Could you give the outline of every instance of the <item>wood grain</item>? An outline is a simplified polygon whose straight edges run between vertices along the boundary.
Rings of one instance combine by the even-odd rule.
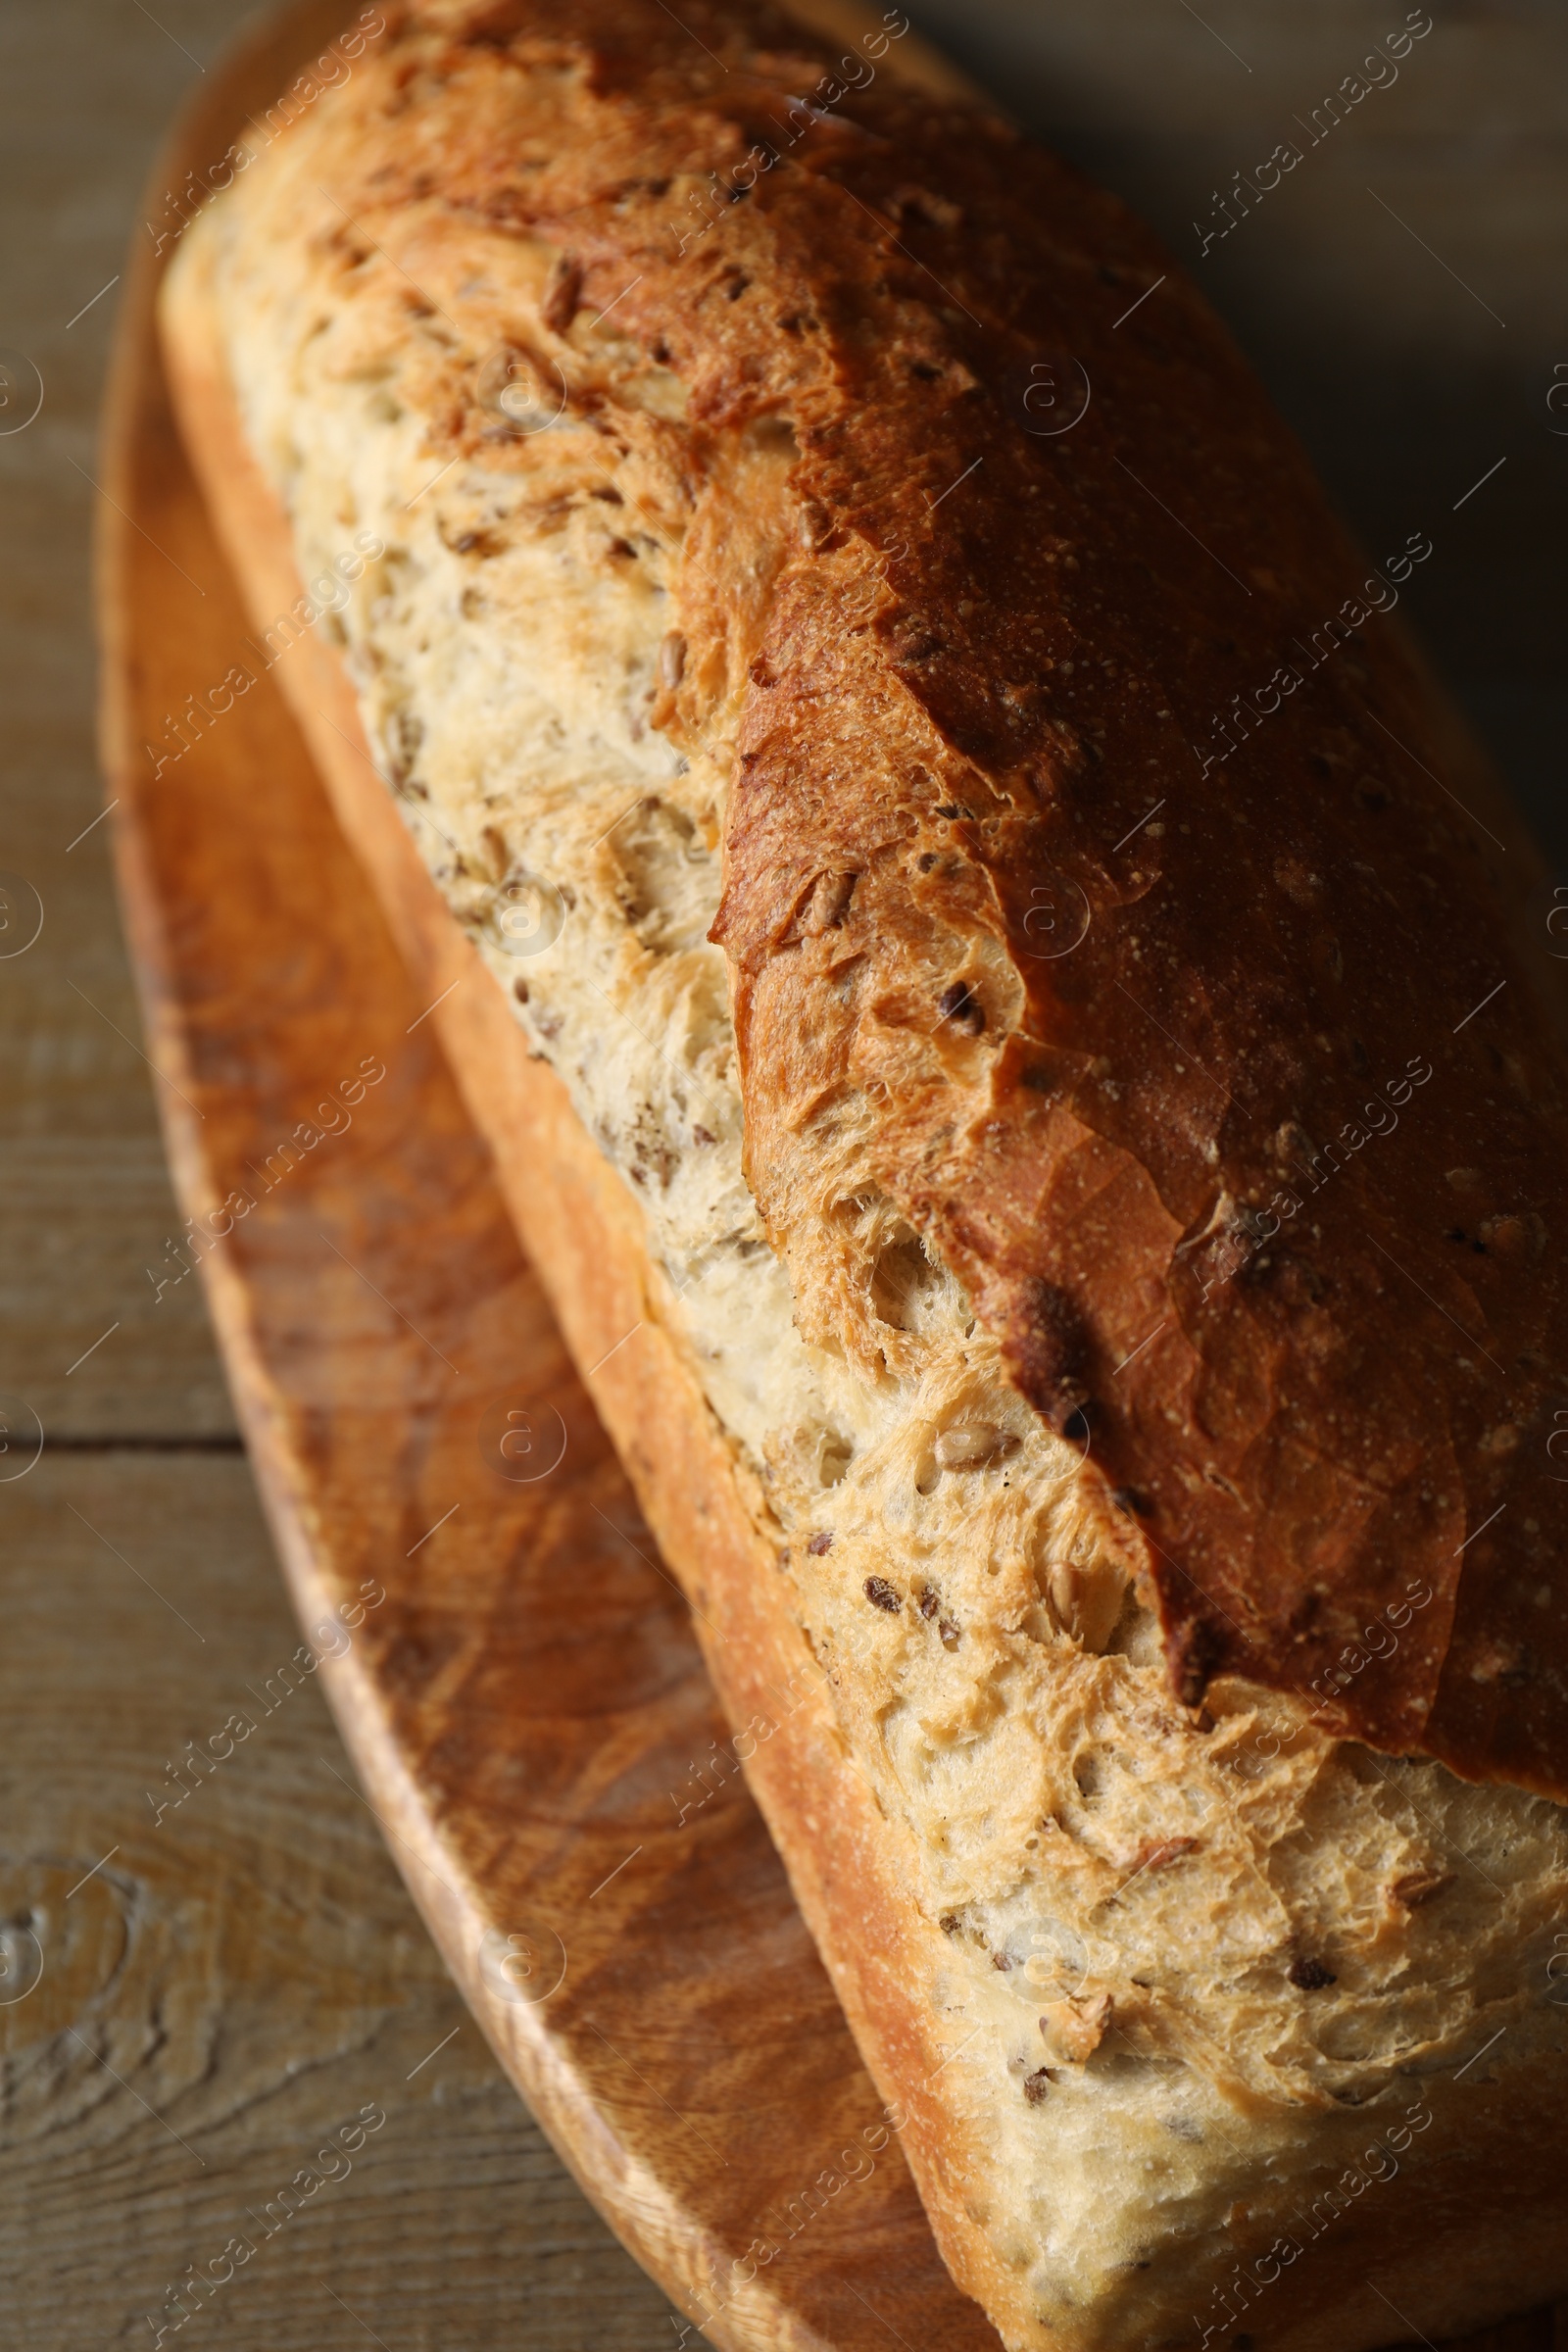
[[[67,0],[0,25],[9,170],[0,192],[0,335],[35,356],[48,388],[38,424],[0,445],[8,560],[0,571],[0,681],[8,716],[0,861],[36,881],[48,913],[39,947],[0,970],[0,1316],[5,1385],[39,1403],[52,1448],[28,1482],[3,1491],[5,1643],[0,1648],[6,1823],[0,1917],[13,1917],[14,1872],[40,1854],[93,1860],[118,1838],[172,1749],[227,1714],[229,1682],[263,1681],[295,1643],[244,1467],[179,1448],[222,1440],[233,1422],[193,1282],[154,1302],[143,1270],[176,1230],[106,875],[108,825],[66,850],[101,807],[89,740],[91,666],[83,548],[98,383],[121,287],[68,328],[163,192],[135,201],[156,130],[245,12],[240,0],[157,0],[156,16]],[[1322,197],[1303,180],[1298,217],[1226,249],[1218,298],[1365,534],[1405,528],[1448,465],[1505,425],[1510,466],[1464,511],[1437,608],[1426,614],[1455,676],[1481,678],[1483,717],[1557,790],[1546,731],[1490,690],[1517,682],[1547,717],[1561,636],[1560,577],[1549,564],[1559,450],[1539,421],[1538,362],[1564,356],[1548,251],[1567,211],[1559,18],[1526,0],[1444,8],[1440,35],[1376,126],[1363,109]],[[241,1755],[244,1803],[215,1782],[216,1827],[194,1802],[135,1849],[135,1908],[165,1917],[156,1988],[124,1970],[73,2020],[83,2034],[124,1999],[209,2024],[202,2123],[172,2117],[210,2160],[206,2205],[150,2153],[164,2132],[123,2090],[80,2113],[77,2078],[46,2039],[29,2047],[26,2110],[13,2100],[20,2060],[0,2073],[0,2274],[15,2336],[43,2352],[141,2337],[151,2298],[204,2250],[196,2217],[230,2226],[291,2171],[295,2149],[411,2069],[464,2015],[386,1861],[370,1815],[313,1759],[345,1765],[318,1695],[308,1687]],[[270,2352],[326,2352],[368,2339],[327,2281],[395,2352],[469,2352],[516,2340],[539,2352],[673,2344],[662,2302],[585,2207],[469,2027],[408,2085],[376,2151],[184,2337]],[[1024,0],[921,0],[915,11],[1039,126],[1135,197],[1180,246],[1192,205],[1293,108],[1403,13],[1339,0],[1286,16],[1253,0],[1218,0],[1200,11],[1250,61],[1251,75],[1169,0],[1035,9]],[[1438,270],[1419,346],[1402,331],[1419,288],[1356,224],[1370,178],[1510,320],[1501,375],[1466,338],[1467,298]],[[318,1909],[296,1891],[329,1885],[333,1932],[358,1949],[368,2040],[317,1996]],[[69,1497],[109,1535],[224,1647],[172,1649],[168,1612],[70,1515]],[[1497,2352],[1545,2352],[1549,2328],[1489,2335]],[[121,1331],[69,1380],[64,1368],[115,1319]],[[163,1446],[159,1455],[103,1452],[116,1432]],[[126,2065],[126,2081],[159,2105],[160,2087]]]
[[[179,1194],[216,1239],[200,1263],[278,1544],[308,1633],[368,1587],[384,1592],[347,1651],[319,1669],[396,1859],[480,2023],[560,2148],[637,2256],[722,2345],[853,2348],[903,2334],[937,2352],[979,2352],[996,2337],[947,2278],[890,2132],[738,1772],[683,1610],[523,1262],[487,1164],[439,1057],[430,976],[408,977],[280,699],[266,680],[154,778],[144,749],[195,680],[220,678],[246,629],[175,436],[151,331],[152,262],[130,282],[104,458],[105,739],[125,905]],[[185,155],[221,150],[239,109],[276,86],[300,19],[240,57],[185,125]],[[354,1120],[274,1180],[281,1141],[334,1082]],[[545,1473],[514,1481],[498,1448],[538,1443]],[[767,1689],[782,1725],[797,1699]],[[777,2252],[743,2263],[760,2233]]]
[[[651,2352],[674,2342],[665,2301],[617,2249],[496,2068],[397,1880],[376,1823],[358,1794],[313,1675],[283,1695],[282,1670],[299,1642],[240,1459],[50,1454],[4,1497],[0,1910],[7,1974],[0,1982],[0,2298],[7,2341],[44,2348],[152,2344],[171,2284],[246,2231],[258,2252],[168,2344],[347,2352],[370,2330],[396,2352],[477,2352],[521,2328],[532,2352]],[[344,2174],[264,2239],[266,2207],[368,2101],[387,2116]],[[166,1768],[239,1713],[257,1728],[180,1800]]]
[[[199,1795],[153,1832],[147,1796],[186,1739],[204,1740],[298,1644],[195,1279],[155,1301],[144,1271],[178,1230],[110,880],[105,803],[92,738],[93,657],[86,546],[97,415],[126,239],[143,234],[140,186],[174,104],[245,14],[243,0],[152,0],[157,23],[133,8],[67,0],[0,20],[0,109],[8,165],[0,189],[0,337],[37,360],[47,396],[33,426],[0,441],[0,701],[6,711],[0,863],[30,878],[46,906],[42,937],[0,972],[0,1389],[22,1390],[49,1432],[45,1458],[24,1481],[0,1486],[0,1929],[41,1903],[50,1974],[24,2003],[0,2005],[0,2301],[5,2337],[43,2352],[153,2342],[145,2318],[186,2267],[216,2253],[341,2121],[373,2096],[389,2115],[348,2179],[322,2194],[177,2339],[255,2352],[346,2352],[378,2336],[391,2352],[483,2352],[515,2341],[535,2352],[652,2352],[675,2342],[667,2303],[584,2200],[471,2024],[392,1866],[319,1695],[308,1682]],[[111,1923],[130,1922],[129,1947],[110,1973],[82,1967],[79,1919],[100,1880],[62,1904],[73,1884],[114,1845]],[[206,1633],[198,1644],[130,1564]],[[109,2058],[124,2088],[70,2038],[69,2026]],[[167,2117],[205,2162],[189,2160],[141,2099]],[[120,1330],[73,1375],[66,1368],[115,1321]]]
[[[989,2333],[945,2284],[891,2148],[881,2169],[854,2183],[857,2230],[852,2242],[833,2230],[851,2203],[805,2219],[764,2274],[752,2261],[736,2285],[741,2254],[776,2237],[772,2212],[807,2213],[789,2178],[845,2187],[831,2160],[819,2173],[812,2151],[875,2129],[836,2096],[859,2072],[846,2067],[837,2016],[800,2013],[800,1996],[823,1983],[808,1955],[788,1953],[765,2013],[795,2001],[790,2034],[779,2042],[760,2037],[755,2023],[756,1936],[770,1925],[765,1876],[726,1870],[680,1886],[679,1915],[700,1921],[705,1969],[694,1971],[684,1938],[668,1951],[668,1878],[685,1881],[687,1855],[672,1856],[669,1841],[588,1757],[572,1723],[564,1734],[560,1693],[530,1682],[526,1651],[509,1658],[494,1602],[508,1554],[485,1543],[498,1525],[511,1535],[513,1552],[541,1543],[541,1511],[554,1514],[557,1575],[530,1606],[557,1605],[556,1641],[587,1656],[584,1691],[614,1688],[615,1642],[594,1643],[594,1621],[608,1574],[603,1534],[587,1514],[625,1530],[630,1497],[599,1499],[581,1481],[607,1476],[607,1450],[545,1321],[538,1321],[511,1387],[491,1394],[492,1412],[508,1401],[521,1426],[537,1437],[552,1422],[561,1432],[562,1451],[551,1478],[508,1511],[493,1507],[476,1539],[468,1524],[443,1544],[443,1558],[456,1555],[463,1583],[455,1608],[448,1591],[440,1640],[429,1637],[435,1554],[424,1550],[464,1506],[461,1500],[416,1534],[438,1500],[425,1448],[404,1448],[402,1483],[389,1479],[397,1542],[412,1535],[404,1559],[425,1554],[412,1576],[396,1569],[382,1617],[355,1654],[321,1669],[394,1843],[414,1865],[409,1878],[455,1973],[514,2077],[628,2243],[723,2343],[751,2345],[848,2344],[870,2340],[860,2314],[845,2310],[845,2283],[870,2318],[933,2344],[979,2344]],[[255,1013],[237,1014],[230,970],[244,944],[225,938],[219,956],[229,990],[217,985],[212,947],[202,956],[197,914],[220,906],[234,911],[236,933],[260,933],[267,949],[255,968],[271,982],[279,954],[272,935],[293,916],[298,1009],[281,1049],[325,1069],[320,1037],[357,1006],[362,1018],[385,1000],[366,977],[365,922],[356,920],[352,895],[335,886],[328,903],[302,893],[292,855],[298,833],[299,753],[283,757],[285,720],[269,700],[247,698],[227,724],[200,733],[179,766],[191,770],[174,794],[149,791],[133,759],[134,744],[149,737],[167,680],[153,680],[174,592],[118,521],[107,523],[110,675],[107,739],[127,817],[122,829],[127,903],[147,972],[161,1065],[172,1081],[163,1104],[185,1199],[206,1217],[246,1166],[270,1165],[256,1117],[254,1073],[229,1086],[223,1100],[227,1127],[244,1130],[256,1157],[208,1129],[217,1098],[200,1065],[231,1038],[239,1016],[254,1054]],[[355,1423],[332,1375],[340,1309],[318,1300],[314,1323],[286,1303],[300,1240],[285,1216],[270,1257],[263,1249],[270,1213],[279,1204],[233,1189],[249,1213],[204,1266],[285,1559],[307,1623],[355,1590],[352,1569],[380,1556],[343,1513],[368,1484],[369,1452],[399,1410],[436,1442],[486,1445],[458,1389],[447,1389],[401,1338],[403,1396],[395,1365],[380,1363],[393,1385],[378,1398],[382,1423]],[[657,1344],[642,1301],[617,1274],[612,1249],[599,1281],[565,1223],[566,1203],[540,1202],[548,1188],[523,1182],[534,1123],[550,1125],[553,1139],[540,1168],[561,1159],[547,1085],[521,1086],[520,1055],[487,1034],[493,1008],[460,953],[430,924],[403,837],[368,819],[366,779],[330,739],[357,747],[358,725],[313,646],[307,645],[283,683],[366,852],[401,940],[413,956],[416,986],[403,1010],[423,999],[405,1034],[429,1021],[452,1037],[470,1090],[469,1104],[504,1150],[502,1171],[513,1215],[536,1242],[549,1241],[556,1275],[568,1256],[574,1279],[555,1285],[558,1301],[572,1314],[577,1359],[606,1364],[628,1338]],[[401,1230],[390,1231],[364,1195],[312,1207],[330,1248],[383,1298],[418,1296],[418,1316],[394,1306],[416,1340],[461,1383],[460,1356],[480,1360],[488,1384],[506,1376],[505,1353],[486,1359],[470,1314],[455,1303],[473,1297],[473,1281],[450,1245],[469,1221],[466,1197],[455,1181],[462,1112],[443,1129],[428,1200]],[[123,510],[186,580],[216,593],[218,577],[191,488],[162,444],[167,428],[155,353],[128,343],[119,396],[110,488],[115,516]],[[255,496],[238,488],[244,453],[217,429],[202,443],[209,490],[221,491],[223,529],[264,603],[287,585],[267,543],[277,534]],[[497,1752],[520,1741],[532,1715],[550,1721],[555,1803],[550,1839],[527,1838],[492,1786]],[[729,1614],[708,1644],[737,1721],[784,1668],[764,1641],[743,1661],[752,1631]],[[602,1982],[645,2061],[632,2069],[654,2090],[662,2112],[621,2106],[605,2055],[627,2062],[592,2010]],[[640,1458],[641,1490],[661,1500],[661,1521],[670,1522],[669,1468],[654,1429],[637,1434],[614,1373],[605,1387],[624,1441]],[[633,1788],[647,1747],[669,1746],[670,1718],[686,1730],[668,1690],[661,1690],[628,1741]],[[766,1753],[766,1776],[778,1775],[793,1747],[797,1797],[817,1764],[788,1726]],[[430,1134],[439,1089],[422,1069],[413,1077],[406,1128]],[[496,1113],[476,1080],[489,1042],[497,1095],[517,1087],[516,1105]],[[725,2147],[738,2148],[763,2098],[771,2098],[764,2134],[749,2141],[743,2183]],[[700,2056],[670,2052],[667,2022],[700,2020]],[[192,778],[203,808],[226,800],[226,823],[202,842]],[[645,2047],[647,1984],[656,1976],[662,2036]],[[843,1908],[818,1891],[812,1907],[819,1936]],[[605,1178],[578,1153],[571,1183],[603,1191]],[[225,129],[214,112],[228,92],[212,90],[198,136]],[[635,1985],[623,1977],[624,1945],[635,1936],[641,1967]],[[382,1105],[401,1100],[407,1064],[395,1060]],[[415,1621],[416,1672],[403,1670],[404,1619]],[[235,810],[254,811],[267,776],[266,822],[236,823]],[[198,392],[187,396],[186,423],[218,410]],[[822,1779],[822,1793],[839,1807],[853,1802],[854,1791]],[[244,856],[224,873],[221,855],[243,834]],[[501,1982],[513,1962],[496,1956],[514,1945],[521,1976]],[[727,2303],[709,2284],[715,2267],[727,2275]],[[310,1389],[302,1385],[301,1339],[311,1354]],[[615,1862],[611,1856],[639,1828],[647,1833]],[[441,1009],[466,981],[475,982],[461,1004]],[[239,918],[240,874],[254,903]],[[298,953],[305,908],[312,955]],[[321,845],[312,841],[309,866],[318,876]],[[277,60],[267,56],[254,70],[275,75]],[[600,1228],[614,1231],[613,1204],[608,1204]],[[351,1351],[342,1373],[351,1395],[354,1369]],[[799,1931],[785,1893],[780,1914]],[[613,1611],[622,1644],[629,1619]],[[514,1832],[503,1860],[501,1827]],[[612,1844],[602,1843],[607,1821],[614,1825]],[[606,1908],[590,1919],[589,1906],[603,1896]],[[370,1056],[381,1084],[383,1055]],[[560,1564],[574,1569],[564,1590]],[[284,815],[280,780],[290,778]],[[290,1176],[288,1207],[300,1199]],[[307,1394],[315,1414],[300,1418]],[[655,1880],[655,1900],[640,1890]]]

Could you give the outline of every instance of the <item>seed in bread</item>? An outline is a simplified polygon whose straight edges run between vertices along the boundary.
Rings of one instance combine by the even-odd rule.
[[[1192,749],[1215,687],[1342,581],[1347,555],[1295,450],[1188,288],[1113,346],[1113,307],[1162,266],[1127,217],[986,118],[874,88],[684,250],[663,235],[670,194],[748,150],[750,98],[781,97],[823,61],[761,11],[695,12],[712,66],[645,0],[594,0],[566,34],[532,9],[433,8],[272,148],[188,236],[174,286],[201,286],[254,451],[287,515],[305,576],[356,527],[386,542],[341,621],[368,739],[434,881],[640,1211],[658,1310],[699,1382],[887,1834],[865,1865],[912,1915],[908,2047],[945,2047],[939,2129],[906,2135],[944,2251],[1013,2345],[1196,2341],[1241,2307],[1259,2345],[1375,2343],[1366,2263],[1423,2327],[1447,2328],[1562,2283],[1561,2203],[1526,2190],[1506,2152],[1565,2060],[1546,1964],[1564,1886],[1560,1730],[1555,1609],[1521,1647],[1519,1562],[1550,1599],[1555,1521],[1492,1432],[1541,1415],[1559,1266],[1531,1241],[1554,1200],[1555,1067],[1522,990],[1503,1044],[1443,1042],[1506,948],[1464,828],[1372,739],[1375,709],[1429,749],[1426,690],[1398,645],[1366,633],[1209,778]],[[1479,1412],[1482,1380],[1345,1238],[1358,1215],[1386,1237],[1451,1162],[1488,1266],[1452,1292],[1465,1330],[1506,1331],[1510,1418]],[[1422,1059],[1450,1089],[1447,1120],[1343,1150],[1284,1239],[1260,1231],[1286,1131],[1321,1163],[1339,1086],[1416,1096]],[[1070,317],[1097,397],[1058,448],[1012,413],[1009,388],[1034,317]],[[1214,493],[1215,578],[1117,473]],[[1450,2174],[1487,2221],[1436,2269],[1406,2241]],[[854,1921],[818,1928],[861,2032]],[[1396,2130],[1406,2134],[1397,2180],[1335,2190]],[[909,2059],[885,2009],[866,2055],[893,2096]],[[1479,2109],[1464,2070],[1498,2032],[1497,2096]],[[1231,1271],[1206,1293],[1188,1269],[1217,1238]],[[772,1817],[787,1858],[831,1833]],[[1469,921],[1440,977],[1434,943]],[[1493,1129],[1462,1092],[1481,1071]],[[1396,1646],[1354,1647],[1375,1616]]]

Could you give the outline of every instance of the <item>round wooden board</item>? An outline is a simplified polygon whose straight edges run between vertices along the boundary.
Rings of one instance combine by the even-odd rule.
[[[201,1274],[287,1581],[368,1801],[450,1970],[511,2077],[600,2211],[675,2302],[730,2352],[995,2351],[1000,2338],[946,2276],[904,2163],[733,1758],[679,1592],[663,1568],[529,1270],[421,1004],[276,686],[267,677],[161,767],[152,752],[192,694],[206,700],[236,659],[248,626],[179,443],[152,322],[162,261],[141,236],[132,249],[106,424],[100,531],[103,729],[121,889],[174,1179],[188,1219],[232,1229],[198,1251]],[[241,125],[341,26],[343,0],[305,0],[213,71],[155,172],[147,217],[165,219],[164,192],[208,174]],[[1483,2339],[1509,2352],[1545,2352],[1549,2314]]]

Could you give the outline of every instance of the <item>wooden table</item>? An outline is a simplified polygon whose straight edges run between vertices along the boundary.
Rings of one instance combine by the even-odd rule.
[[[32,2352],[141,2341],[186,2265],[208,2261],[353,2116],[385,2115],[352,2163],[194,2322],[200,2340],[270,2352],[356,2345],[597,2352],[676,2342],[667,2305],[599,2224],[502,2078],[425,1940],[314,1689],[297,1690],[219,1774],[176,1809],[168,1768],[271,1676],[296,1643],[194,1286],[154,1289],[175,1233],[97,815],[86,544],[101,368],[141,180],[167,117],[243,13],[220,0],[64,0],[50,10],[14,7],[0,29],[7,234],[0,241],[0,337],[42,371],[43,409],[24,430],[0,433],[7,610],[0,870],[24,877],[44,910],[36,944],[0,961],[0,1390],[21,1398],[0,1464],[0,2311]],[[1568,29],[1528,0],[1434,1],[1440,28],[1203,267],[1350,514],[1377,545],[1424,526],[1438,545],[1420,615],[1446,668],[1548,819],[1562,716],[1568,448],[1545,402],[1568,340],[1555,290],[1568,209]],[[1152,213],[1188,262],[1213,187],[1253,167],[1404,12],[1337,0],[1283,13],[1273,0],[936,0],[915,13],[1036,122]],[[28,930],[31,899],[14,889],[0,951]],[[29,1455],[30,1411],[48,1434],[37,1467],[5,1481]],[[1555,794],[1556,853],[1568,867],[1568,820]],[[1541,2327],[1496,2341],[1543,2347]]]

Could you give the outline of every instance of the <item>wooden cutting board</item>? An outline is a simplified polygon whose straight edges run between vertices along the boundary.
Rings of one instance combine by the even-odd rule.
[[[155,1277],[203,1282],[300,1623],[370,1804],[447,1964],[509,2074],[596,2205],[671,2298],[731,2352],[996,2351],[996,2332],[947,2278],[900,2155],[735,1762],[688,1621],[529,1271],[422,1004],[276,687],[266,677],[217,720],[187,721],[184,754],[158,759],[192,694],[211,704],[248,627],[176,435],[152,321],[163,258],[138,234],[128,273],[105,434],[100,548],[104,743],[121,888],[173,1174],[192,1238]],[[156,220],[341,24],[342,0],[306,0],[214,69],[156,170],[145,217]],[[1475,2343],[1546,2352],[1549,2314]],[[739,2282],[732,2264],[759,2240],[774,2251]]]
[[[278,692],[267,677],[154,775],[169,719],[225,676],[248,628],[175,433],[152,324],[161,261],[139,235],[130,266],[106,425],[100,546],[104,738],[121,888],[175,1185],[196,1240],[157,1270],[172,1284],[197,1260],[285,1574],[367,1797],[452,1973],[512,2078],[599,2209],[678,2306],[702,2319],[720,2270],[732,2300],[706,2330],[722,2347],[848,2352],[903,2341],[928,2352],[995,2352],[996,2333],[947,2278],[904,2164],[736,1764],[677,1590],[663,1568],[532,1278],[414,988]],[[158,168],[146,216],[214,159],[341,22],[340,6],[297,8],[214,71]],[[760,2235],[779,2250],[736,2295],[731,2262]]]

